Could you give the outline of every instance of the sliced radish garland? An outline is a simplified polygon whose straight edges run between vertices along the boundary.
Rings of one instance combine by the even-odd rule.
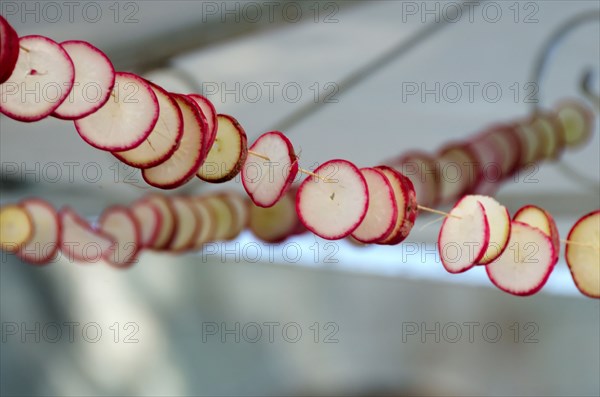
[[[231,116],[221,114],[217,116],[217,135],[205,161],[197,172],[197,176],[204,181],[215,183],[220,183],[228,181],[234,178],[239,172],[246,160],[248,154],[246,133],[238,122]]]
[[[160,87],[150,82],[150,86],[157,98],[160,110],[158,120],[152,131],[144,141],[138,146],[130,150],[111,153],[117,158],[126,164],[141,169],[154,167],[164,162],[173,155],[179,144],[183,135],[183,116],[180,107],[170,94]]]
[[[542,137],[544,144],[541,155],[544,160],[554,160],[559,159],[566,145],[564,135],[560,121],[554,113],[546,112],[542,113],[541,112],[535,114],[532,118],[531,125]]]
[[[434,207],[437,203],[438,199],[439,181],[439,173],[436,169],[436,160],[431,156],[422,152],[413,151],[403,155],[391,165],[401,173],[410,179],[414,187],[417,200],[422,206]]]
[[[60,240],[61,246],[61,250],[69,261],[74,260],[90,263],[96,262],[109,256],[116,247],[116,243],[114,239],[103,232],[93,229],[89,223],[69,208],[64,208],[59,212],[59,216],[62,227],[62,232]]]
[[[199,217],[194,206],[190,203],[190,199],[186,197],[175,196],[169,198],[175,211],[178,226],[173,239],[170,244],[168,250],[172,252],[183,252],[192,248],[196,241],[200,226],[200,222]]]
[[[386,245],[396,245],[403,241],[409,234],[412,229],[418,213],[418,208],[415,191],[411,181],[401,173],[387,166],[379,166],[374,168],[383,173],[389,181],[394,193],[397,209],[397,215],[394,226],[386,236],[376,242],[377,244]]]
[[[233,211],[234,217],[233,215],[234,222],[231,233],[225,238],[229,240],[236,237],[247,227],[249,219],[249,209],[248,200],[238,193],[229,191],[222,193],[221,196],[223,198]]]
[[[484,209],[488,223],[489,229],[489,241],[484,254],[477,264],[484,265],[493,261],[503,253],[507,246],[511,231],[511,219],[507,209],[491,197],[480,195],[467,195],[461,201],[461,205],[475,207],[478,203],[482,205]]]
[[[299,187],[296,200],[296,211],[299,218],[308,230],[325,239],[332,240],[344,238],[351,234],[360,224],[366,216],[369,199],[367,184],[363,175],[355,165],[345,160],[329,160],[317,168],[314,172],[326,180],[311,176],[305,179]]]
[[[394,193],[392,186],[387,177],[379,170],[372,168],[364,168],[360,170],[368,186],[369,202],[365,218],[351,235],[355,239],[363,243],[370,243],[375,242],[389,235],[396,223],[398,216],[398,210]]]
[[[61,46],[47,37],[33,35],[22,37],[19,41],[19,55],[13,71],[7,81],[0,85],[0,112],[18,121],[29,122],[41,120],[55,111],[68,96],[74,82],[75,74],[72,60]]]
[[[600,210],[596,210],[582,217],[577,221],[568,234],[567,241],[572,242],[566,244],[565,258],[567,262],[574,281],[581,293],[591,298],[600,298]]]
[[[138,255],[142,247],[141,228],[135,217],[129,209],[124,207],[116,206],[106,209],[99,218],[98,225],[101,231],[112,238],[116,243],[115,248],[106,254],[103,258],[111,265],[120,268],[126,268],[136,263]]]
[[[208,128],[204,148],[205,146],[205,153],[204,157],[206,158],[210,149],[213,145],[217,134],[217,115],[216,110],[212,102],[205,97],[199,94],[191,94],[187,95],[198,107],[200,112],[205,116]]]
[[[0,208],[0,248],[5,251],[10,252],[14,252],[19,250],[21,246],[28,243],[34,235],[35,229],[31,214],[23,206],[11,204]]]
[[[567,147],[574,148],[584,144],[589,140],[593,129],[595,117],[593,111],[587,107],[580,101],[572,99],[563,101],[557,105],[556,109],[558,117],[563,128],[564,138]]]
[[[147,82],[140,77],[131,73],[117,72],[115,79],[115,83],[109,99],[104,105],[93,113],[87,116],[73,121],[80,136],[89,144],[97,149],[114,152],[132,149],[140,145],[151,133],[159,117],[159,105],[156,95]]]
[[[75,71],[75,77],[73,86],[68,96],[54,112],[53,115],[58,118],[68,120],[73,120],[87,116],[99,109],[108,101],[115,84],[115,71],[111,62],[104,53],[89,43],[84,41],[73,40],[64,42],[60,44],[72,60]]]
[[[490,240],[490,231],[489,224],[484,207],[479,201],[462,198],[454,207],[444,221],[441,227],[438,238],[438,249],[442,264],[447,271],[451,273],[461,273],[471,268],[483,258],[486,253]]]
[[[159,238],[163,222],[161,212],[155,203],[148,200],[142,200],[133,204],[131,208],[132,215],[134,216],[140,226],[141,238],[141,244],[142,248],[149,248],[153,247],[158,238]]]
[[[298,162],[292,144],[289,139],[278,130],[261,135],[250,148],[252,152],[265,156],[268,160],[254,155],[250,153],[241,169],[243,185],[248,195],[257,206],[268,207],[273,206],[289,188],[296,177],[298,172]]]
[[[30,264],[43,265],[48,263],[55,258],[60,245],[61,225],[58,215],[54,207],[45,201],[40,199],[26,199],[20,205],[30,214],[34,231],[32,237],[27,244],[21,247],[17,253],[19,257]]]
[[[467,193],[477,186],[481,178],[481,169],[476,156],[468,146],[460,143],[455,143],[447,146],[439,151],[438,156],[438,163],[440,190],[440,194],[439,198],[441,203],[449,203]]]
[[[503,291],[518,296],[528,296],[536,293],[544,286],[554,267],[556,255],[550,238],[538,229],[517,221],[513,221],[511,227],[511,233],[508,247],[500,257],[486,266],[486,271],[493,284]]]
[[[213,213],[215,219],[216,227],[213,238],[213,241],[222,241],[227,240],[228,236],[230,236],[236,222],[234,218],[234,209],[225,201],[219,196],[209,196],[204,199],[204,202]]]
[[[16,32],[1,14],[0,17],[0,84],[4,83],[12,74],[18,59],[19,53],[19,38]]]
[[[202,163],[204,137],[207,130],[206,122],[190,99],[184,96],[176,94],[171,94],[181,110],[183,117],[183,134],[180,144],[173,154],[164,162],[152,168],[146,168],[142,170],[142,175],[145,181],[152,186],[164,189],[173,189],[183,185],[191,179],[198,170]]]
[[[175,232],[178,226],[175,211],[170,201],[165,196],[154,194],[143,199],[139,202],[144,202],[147,200],[154,205],[159,210],[161,217],[161,226],[159,234],[151,248],[157,250],[166,250],[169,246],[175,234]]]
[[[267,243],[277,244],[283,241],[294,233],[296,229],[298,221],[296,216],[294,196],[288,192],[282,196],[280,200],[272,206],[267,208],[257,206],[251,203],[250,208],[249,228],[256,237]]]

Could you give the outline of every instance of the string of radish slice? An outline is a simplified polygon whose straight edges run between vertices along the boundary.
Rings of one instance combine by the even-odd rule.
[[[31,122],[50,116],[73,121],[78,134],[93,147],[109,152],[125,163],[140,169],[147,184],[163,189],[174,189],[197,177],[212,184],[230,181],[241,171],[243,186],[254,205],[232,192],[200,198],[152,195],[129,207],[109,207],[93,226],[67,207],[57,213],[38,198],[2,208],[2,250],[14,252],[31,263],[46,263],[57,254],[58,248],[39,250],[39,246],[57,246],[68,258],[89,262],[93,256],[121,268],[131,266],[142,249],[182,252],[200,248],[206,242],[232,239],[249,224],[257,236],[273,243],[305,229],[327,240],[350,237],[364,244],[396,245],[408,236],[420,210],[445,214],[438,241],[441,261],[450,273],[460,273],[476,265],[484,265],[493,284],[514,295],[529,295],[541,289],[558,259],[558,235],[551,216],[537,207],[526,207],[511,220],[507,210],[489,196],[500,182],[539,161],[559,158],[564,149],[584,144],[593,129],[593,113],[577,101],[564,101],[552,112],[539,112],[527,119],[494,127],[468,142],[458,142],[445,146],[435,156],[420,152],[408,153],[384,166],[360,168],[345,159],[330,160],[311,172],[300,167],[291,141],[280,131],[267,132],[248,147],[245,131],[233,117],[217,113],[212,103],[202,95],[170,93],[133,73],[116,72],[109,59],[98,49],[83,41],[69,41],[59,44],[44,36],[18,37],[10,25],[0,16],[1,48],[0,79],[0,112],[18,121]],[[598,210],[576,223],[567,243],[566,257],[577,285],[586,296],[599,297]],[[449,214],[429,208],[460,199]],[[309,175],[296,190],[291,187],[299,172]],[[45,95],[24,95],[41,89],[45,87]],[[493,166],[498,176],[491,179],[487,173]],[[447,177],[452,168],[458,177]]]

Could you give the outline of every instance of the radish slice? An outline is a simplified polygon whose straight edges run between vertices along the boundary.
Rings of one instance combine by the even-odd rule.
[[[405,154],[391,165],[401,173],[410,179],[414,187],[417,201],[425,206],[432,207],[436,205],[438,201],[439,179],[438,181],[439,173],[436,169],[436,161],[429,155],[425,153],[413,151]]]
[[[482,258],[477,263],[483,265],[487,264],[494,260],[503,253],[507,246],[511,231],[511,220],[508,210],[494,199],[490,197],[481,195],[467,195],[461,201],[463,205],[470,206],[474,206],[478,203],[483,206],[489,226],[489,243]]]
[[[32,237],[27,244],[22,247],[17,253],[19,257],[30,264],[43,265],[48,263],[55,258],[60,244],[61,226],[58,215],[54,208],[50,204],[43,200],[39,199],[26,199],[21,204],[31,216],[33,224],[34,232]]]
[[[275,131],[262,134],[249,149],[253,152],[265,156],[269,160],[256,156],[251,153],[247,158],[241,171],[243,185],[250,198],[257,206],[268,207],[273,206],[289,188],[296,177],[298,170],[298,163],[291,141],[280,132]]]
[[[108,100],[115,84],[115,71],[113,65],[104,53],[87,42],[74,40],[61,43],[61,46],[71,58],[75,71],[75,79],[69,95],[54,112],[54,116],[61,119],[72,120],[84,117],[94,112],[103,106]]]
[[[10,77],[14,70],[19,54],[19,38],[16,32],[1,14],[0,17],[0,84],[4,83]]]
[[[175,196],[170,198],[174,210],[178,225],[174,237],[169,246],[169,250],[173,252],[183,252],[192,248],[197,240],[197,236],[199,232],[200,224],[199,216],[188,198]]]
[[[443,266],[449,273],[461,273],[471,268],[483,258],[489,245],[490,239],[490,233],[489,224],[484,207],[479,201],[462,198],[454,207],[444,221],[440,230],[438,241],[438,249]]]
[[[550,213],[539,207],[532,205],[526,205],[517,211],[513,217],[513,221],[517,221],[539,229],[551,239],[555,253],[555,263],[559,260],[560,246],[559,234],[554,219]]]
[[[293,234],[296,229],[298,220],[296,215],[294,197],[289,192],[282,196],[280,200],[273,206],[266,208],[257,206],[251,203],[249,212],[250,216],[249,221],[249,228],[256,237],[267,243],[280,243]]]
[[[137,257],[142,247],[141,240],[141,228],[135,217],[128,208],[115,206],[108,208],[103,212],[98,221],[99,229],[104,233],[114,239],[116,243],[115,249],[107,253],[104,258],[110,264],[119,268],[127,268],[137,262]]]
[[[155,194],[146,197],[140,202],[145,202],[147,200],[154,205],[159,210],[161,217],[161,226],[159,234],[151,248],[157,250],[166,250],[174,237],[177,227],[177,221],[173,207],[170,201],[165,196]]]
[[[569,99],[558,104],[556,108],[558,117],[563,128],[564,138],[566,145],[570,148],[574,148],[585,144],[591,136],[593,130],[595,117],[594,112],[580,101],[573,99]]]
[[[581,293],[591,298],[600,298],[600,210],[597,210],[584,216],[577,221],[570,231],[567,240],[574,243],[567,243],[566,248],[565,257],[575,284]]]
[[[174,153],[164,162],[152,168],[147,168],[142,170],[142,176],[147,183],[153,186],[164,189],[174,189],[188,182],[196,173],[202,162],[204,136],[207,130],[206,123],[191,100],[184,96],[176,94],[171,94],[182,112],[183,118],[183,134],[180,144]]]
[[[166,161],[175,151],[180,143],[183,133],[183,115],[177,103],[172,96],[159,86],[150,83],[150,86],[157,98],[160,110],[159,117],[157,122],[149,136],[138,146],[130,150],[111,153],[117,158],[126,164],[141,169],[154,167]]]
[[[521,142],[516,133],[513,125],[507,125],[496,125],[490,128],[486,134],[486,139],[490,140],[500,153],[502,174],[500,180],[506,179],[515,173],[520,167],[520,163],[522,150]]]
[[[0,208],[0,248],[5,251],[10,252],[18,251],[23,245],[28,243],[33,237],[35,233],[35,227],[31,215],[24,206],[16,205],[8,205]]]
[[[233,208],[224,200],[219,196],[211,196],[204,199],[205,204],[209,207],[215,217],[216,229],[213,238],[214,241],[219,241],[226,240],[228,236],[230,236],[235,225],[234,212]]]
[[[366,216],[369,200],[367,184],[359,169],[353,164],[345,160],[329,160],[313,171],[326,180],[315,177],[307,177],[299,187],[296,200],[296,211],[300,219],[308,230],[325,239],[332,240],[344,238],[351,234],[360,224]]]
[[[133,215],[140,226],[141,238],[140,244],[142,248],[150,248],[154,246],[160,235],[162,227],[162,215],[156,204],[147,200],[142,200],[133,204],[131,208],[132,215]]]
[[[116,247],[115,239],[100,231],[92,229],[90,224],[69,208],[63,208],[59,214],[60,221],[62,226],[60,242],[61,253],[64,253],[69,261],[75,260],[90,263],[96,262],[109,256]]]
[[[191,203],[195,208],[199,221],[199,231],[197,235],[196,240],[194,243],[194,249],[198,250],[202,248],[204,244],[215,240],[215,236],[217,231],[217,218],[210,205],[206,203],[204,199],[199,197],[191,197]]]
[[[499,187],[499,183],[502,179],[503,175],[503,170],[502,165],[503,161],[503,151],[501,146],[500,148],[495,140],[491,138],[490,132],[477,136],[467,144],[472,151],[476,158],[476,162],[480,165],[481,173],[481,180],[473,189],[469,189],[474,193],[478,193],[486,195],[493,195]]]
[[[512,229],[508,247],[502,255],[493,262],[486,266],[486,271],[493,284],[503,291],[518,296],[528,296],[536,293],[543,287],[554,267],[555,259],[555,253],[550,238],[538,229],[517,221],[512,221]]]
[[[204,145],[206,153],[205,152],[204,159],[207,156],[210,149],[213,145],[217,134],[217,114],[214,106],[210,100],[203,96],[199,94],[191,94],[187,95],[198,107],[200,112],[205,116],[208,128],[207,131],[205,145]]]
[[[536,130],[531,127],[526,120],[515,124],[514,130],[520,142],[520,146],[522,149],[519,167],[520,169],[531,166],[539,161],[543,156],[545,142],[542,142],[542,135],[538,134]]]
[[[80,136],[89,144],[98,149],[114,152],[128,150],[139,146],[151,133],[159,117],[159,105],[156,95],[147,82],[138,76],[130,73],[116,72],[114,88],[111,93],[111,98],[100,108],[92,114],[74,121],[75,126]]]
[[[379,170],[371,168],[364,168],[360,170],[367,184],[369,197],[369,202],[366,216],[356,230],[352,233],[352,237],[362,243],[371,243],[381,239],[390,234],[396,223],[398,216],[398,210],[394,193],[391,184],[386,176]]]
[[[439,198],[441,203],[448,203],[467,193],[477,186],[481,178],[481,169],[476,156],[468,147],[461,143],[455,143],[447,146],[439,151],[438,158],[438,165],[440,189],[440,194]]]
[[[377,244],[388,245],[396,245],[403,241],[409,234],[412,229],[418,213],[418,207],[416,199],[416,195],[411,181],[406,176],[387,166],[379,166],[375,168],[383,173],[389,181],[394,193],[397,209],[397,215],[393,229],[384,237],[376,242]]]
[[[13,71],[7,81],[0,85],[0,112],[16,120],[27,122],[37,121],[46,117],[56,110],[67,97],[74,82],[74,67],[70,57],[60,45],[46,37],[34,35],[23,37],[19,41],[19,55]]]
[[[198,171],[196,176],[205,181],[215,183],[220,183],[228,181],[234,178],[239,172],[246,160],[247,154],[247,139],[246,134],[242,127],[233,117],[226,115],[217,115],[217,135],[205,161]]]
[[[554,113],[546,112],[544,113],[538,113],[534,115],[531,121],[531,125],[542,137],[542,141],[544,145],[541,153],[541,157],[546,160],[555,160],[559,158],[565,146],[564,133],[559,119]]]
[[[221,197],[229,204],[234,214],[233,218],[234,222],[231,232],[226,238],[228,240],[234,239],[236,237],[247,227],[249,219],[249,208],[248,201],[240,193],[230,191],[228,192],[224,192]]]

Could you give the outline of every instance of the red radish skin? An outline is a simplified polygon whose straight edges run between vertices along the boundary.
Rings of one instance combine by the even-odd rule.
[[[439,199],[439,172],[436,170],[437,164],[434,158],[430,155],[423,152],[415,151],[410,151],[401,156],[400,158],[390,164],[394,168],[410,179],[414,187],[417,200],[422,206],[433,207],[437,206]]]
[[[217,225],[218,219],[211,206],[206,203],[203,197],[192,197],[191,202],[195,207],[196,213],[198,214],[200,221],[200,230],[194,243],[194,250],[201,250],[204,244],[214,241],[217,231]]]
[[[142,144],[150,134],[156,125],[159,115],[159,104],[156,95],[147,82],[137,75],[130,73],[118,72],[110,99],[100,108],[88,116],[74,120],[75,127],[82,139],[92,146],[98,149],[112,152],[129,150],[137,147]]]
[[[477,201],[474,205],[461,199],[453,208],[450,212],[450,216],[446,217],[440,229],[438,240],[438,249],[442,264],[447,271],[454,274],[461,273],[470,269],[477,263],[479,263],[485,254],[490,242],[490,232],[489,225],[485,210],[482,204]],[[444,257],[447,255],[446,247],[451,244],[458,247],[459,254],[467,253],[466,258],[457,264],[457,260]],[[465,209],[465,207],[470,204],[470,208]],[[476,250],[471,250],[473,246]]]
[[[18,251],[16,253],[21,259],[33,265],[45,265],[56,259],[60,244],[60,237],[62,233],[61,223],[58,214],[52,205],[41,199],[33,198],[22,201],[21,204],[31,215],[34,226],[34,233],[31,240]]]
[[[8,80],[14,70],[19,54],[19,38],[16,32],[4,17],[0,14],[0,84],[1,84]]]
[[[114,68],[111,62],[105,54],[97,48],[84,41],[73,40],[63,42],[60,44],[70,57],[74,65],[75,75],[73,86],[68,96],[54,112],[52,116],[66,120],[73,120],[87,116],[93,113],[104,105],[109,99],[115,83],[116,76]],[[92,83],[95,95],[98,87],[102,90],[99,98],[95,98],[92,102],[85,91]]]
[[[391,184],[394,194],[398,211],[394,227],[390,233],[375,243],[385,245],[395,245],[400,243],[406,239],[413,227],[418,213],[418,208],[415,191],[411,181],[407,177],[390,167],[384,166],[379,166],[374,168],[380,170],[388,179]]]
[[[157,205],[148,200],[142,200],[133,204],[131,210],[133,215],[140,225],[141,237],[141,244],[142,248],[150,248],[154,246],[160,235],[163,224],[162,215]]]
[[[311,176],[306,178],[299,187],[296,200],[296,211],[301,222],[313,233],[327,240],[336,240],[349,236],[360,224],[366,215],[369,200],[367,184],[359,169],[353,164],[346,160],[335,159],[327,162],[317,168],[314,173],[327,179],[327,181]]]
[[[554,267],[554,260],[555,254],[552,242],[548,236],[539,229],[514,220],[511,227],[512,231],[507,250],[493,262],[486,266],[486,271],[491,282],[502,291],[517,296],[530,296],[540,291],[546,283]],[[521,247],[524,252],[519,251]]]
[[[67,258],[70,262],[74,260],[86,263],[96,262],[109,255],[111,251],[115,249],[116,242],[108,235],[100,231],[93,229],[91,225],[68,207],[64,207],[59,213],[59,217],[62,227],[61,231],[60,246],[61,251]],[[96,246],[100,246],[100,252],[98,256],[92,258],[84,256],[84,253],[79,248],[83,248],[92,243]],[[82,246],[82,237],[84,241]]]
[[[169,198],[174,209],[178,227],[168,249],[171,253],[180,253],[185,252],[193,248],[196,241],[197,241],[201,223],[200,216],[188,197],[174,196]]]
[[[249,150],[267,157],[267,160],[251,154],[247,157],[241,170],[242,183],[246,192],[255,205],[266,208],[274,205],[291,186],[297,175],[299,167],[293,146],[289,139],[278,130],[261,135],[254,143]]]
[[[158,251],[166,251],[175,235],[175,232],[178,226],[176,215],[171,203],[165,196],[157,194],[153,194],[142,199],[142,203],[147,200],[154,204],[161,214],[161,219],[162,221],[159,235],[151,248]]]
[[[149,83],[157,98],[160,110],[158,120],[154,128],[148,137],[137,147],[127,151],[117,152],[111,152],[115,157],[126,164],[136,168],[142,169],[154,167],[164,162],[170,158],[179,146],[183,133],[183,118],[181,110],[177,103],[170,94],[160,87],[152,83]]]
[[[199,111],[205,116],[208,128],[204,148],[205,146],[205,150],[204,159],[208,154],[214,142],[217,134],[217,113],[215,108],[212,102],[205,97],[199,94],[190,94],[186,95],[197,105]]]
[[[551,239],[555,253],[555,265],[558,260],[560,253],[560,239],[558,230],[554,219],[550,213],[542,208],[532,205],[526,205],[516,212],[513,217],[513,221],[518,221],[539,229],[547,235]]]
[[[206,133],[207,129],[206,121],[201,116],[197,108],[190,99],[182,95],[171,94],[182,112],[183,118],[183,134],[179,146],[171,156],[164,162],[152,168],[147,168],[142,170],[142,176],[145,181],[152,186],[163,189],[174,189],[181,186],[192,179],[202,164],[204,137]]]
[[[40,120],[50,115],[63,103],[70,93],[75,77],[74,65],[70,57],[58,43],[44,36],[32,35],[19,38],[19,56],[15,65],[13,72],[6,82],[0,85],[0,112],[13,119],[24,122],[32,122]],[[55,87],[52,91],[52,97],[49,91],[42,94],[41,89]],[[33,92],[37,95],[25,95],[26,92]]]
[[[573,241],[573,244],[566,243],[565,257],[575,284],[579,291],[584,295],[591,298],[600,299],[600,262],[599,258],[600,254],[600,209],[589,213],[580,218],[572,227],[567,237],[567,241]]]
[[[104,210],[98,221],[99,230],[112,238],[116,244],[115,249],[106,253],[102,258],[112,266],[122,269],[128,268],[137,262],[137,258],[142,248],[141,239],[141,228],[136,218],[128,208],[119,206],[113,206]]]
[[[453,201],[475,189],[481,180],[482,176],[482,172],[475,153],[465,144],[461,142],[455,142],[447,145],[438,151],[436,168],[439,172],[440,194],[439,192],[440,203],[446,204]]]

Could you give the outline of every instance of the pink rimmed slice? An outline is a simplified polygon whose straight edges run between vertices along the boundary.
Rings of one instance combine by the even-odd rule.
[[[575,284],[581,293],[591,298],[600,299],[600,210],[596,210],[582,217],[577,221],[568,234],[565,255],[565,257]]]
[[[349,236],[360,224],[366,215],[369,201],[367,184],[363,175],[355,165],[345,160],[336,159],[328,161],[317,168],[314,172],[322,178],[310,176],[303,181],[299,188],[296,199],[296,211],[302,223],[313,233],[325,239],[332,240],[340,239]]]
[[[74,65],[75,75],[73,86],[68,96],[54,112],[52,116],[67,120],[73,120],[87,116],[99,109],[108,101],[114,86],[116,77],[114,68],[111,62],[104,53],[86,41],[65,41],[60,44],[70,57]]]
[[[198,250],[202,249],[204,244],[214,241],[217,230],[217,217],[211,206],[201,197],[190,197],[191,203],[194,207],[199,220],[199,230],[194,243],[193,249]]]
[[[226,238],[228,240],[234,239],[247,227],[249,219],[249,201],[239,193],[231,191],[227,191],[222,193],[221,197],[228,203],[233,211],[233,226],[230,233]]]
[[[214,195],[203,198],[204,202],[213,214],[216,226],[214,233],[212,237],[213,241],[222,241],[227,240],[235,226],[234,211],[235,211],[229,203],[220,195]]]
[[[160,251],[168,248],[175,234],[175,232],[178,226],[176,215],[170,200],[165,196],[157,194],[152,194],[139,201],[141,203],[148,201],[156,207],[160,213],[161,219],[161,225],[159,233],[154,242],[149,248]]]
[[[145,181],[152,186],[164,189],[173,189],[181,186],[191,180],[198,170],[202,163],[204,136],[207,130],[206,121],[200,114],[193,102],[185,96],[176,94],[171,94],[174,99],[181,110],[183,118],[183,134],[179,145],[172,155],[165,161],[154,167],[142,169],[142,175]]]
[[[138,146],[130,150],[111,153],[117,158],[123,162],[133,167],[142,169],[154,167],[168,160],[175,151],[180,143],[183,133],[183,117],[182,112],[177,103],[170,94],[160,87],[154,84],[150,83],[150,87],[154,92],[158,100],[160,111],[158,120],[152,131],[144,141]]]
[[[19,41],[19,55],[11,75],[0,87],[0,112],[18,121],[30,122],[37,121],[46,117],[56,110],[68,96],[74,82],[75,74],[72,60],[63,48],[58,43],[46,37],[34,35],[22,37]]]
[[[555,263],[558,261],[560,252],[560,242],[559,233],[554,219],[550,213],[539,207],[532,205],[526,205],[517,211],[513,217],[513,221],[516,221],[527,224],[531,226],[539,229],[551,239],[555,253]]]
[[[27,244],[23,246],[16,254],[22,259],[30,264],[41,265],[47,264],[55,258],[60,245],[61,225],[58,214],[52,205],[41,199],[27,199],[20,203],[30,215],[34,228],[34,232],[32,237]]]
[[[98,226],[101,231],[112,238],[116,241],[115,249],[107,253],[104,258],[110,265],[120,268],[128,268],[137,262],[138,255],[142,247],[141,238],[141,228],[136,218],[128,208],[119,206],[114,206],[106,209],[101,215],[98,222]]]
[[[5,206],[0,207],[0,247],[3,251],[12,252],[18,251],[23,245],[28,243],[33,237],[35,232],[33,220],[31,215],[23,205],[10,204]]]
[[[60,222],[62,227],[61,231],[60,244],[61,251],[66,257],[70,261],[74,260],[89,263],[95,263],[109,256],[111,252],[116,248],[116,243],[113,238],[99,230],[94,230],[88,222],[82,218],[70,208],[63,208],[59,213]]]
[[[280,200],[273,206],[266,208],[257,206],[252,203],[249,204],[249,228],[256,237],[265,242],[275,244],[283,241],[294,233],[298,222],[295,210],[295,205],[294,196],[288,192],[282,196]]]
[[[19,54],[19,38],[16,32],[1,14],[0,17],[0,84],[4,83],[11,75],[15,67]]]
[[[440,203],[445,204],[449,203],[466,194],[476,188],[482,177],[481,166],[475,153],[468,146],[459,142],[448,145],[440,150],[437,157],[437,169],[439,172],[438,178],[440,185],[439,195]]]
[[[410,179],[394,169],[386,166],[379,166],[375,168],[383,173],[391,184],[396,202],[397,210],[397,215],[394,226],[388,234],[375,242],[378,244],[383,245],[396,245],[406,239],[411,231],[418,214],[418,207],[416,199],[416,194],[414,188]]]
[[[397,160],[391,163],[394,168],[410,179],[413,184],[415,191],[417,200],[422,206],[433,207],[437,204],[439,187],[439,174],[436,170],[436,162],[432,156],[423,152],[411,151],[403,155]]]
[[[486,253],[490,239],[490,229],[484,206],[478,200],[461,199],[454,207],[444,221],[440,230],[438,238],[438,250],[442,264],[447,271],[451,273],[461,273],[471,268],[477,263],[479,263]]]
[[[243,186],[254,204],[261,207],[269,207],[275,204],[290,187],[298,172],[298,162],[292,144],[288,138],[279,131],[273,131],[261,135],[250,148],[250,152],[241,170]]]
[[[556,107],[556,112],[563,129],[563,137],[567,147],[574,148],[585,144],[591,136],[593,130],[595,117],[594,112],[578,99],[567,99],[559,103]]]
[[[191,202],[191,198],[180,196],[174,196],[169,198],[174,209],[178,227],[177,228],[174,236],[169,246],[169,251],[178,253],[179,252],[184,252],[193,248],[200,230],[200,216],[197,212],[195,207]]]
[[[131,206],[131,212],[136,219],[140,226],[141,238],[141,244],[142,248],[152,248],[160,235],[163,222],[161,212],[156,204],[148,200],[142,200],[138,201]]]
[[[139,76],[130,73],[118,72],[115,77],[115,82],[108,101],[92,114],[74,121],[75,126],[80,136],[89,144],[98,149],[112,152],[129,150],[141,145],[155,127],[159,116],[159,103],[156,95],[147,82]]]
[[[203,114],[205,116],[208,128],[206,137],[205,146],[205,157],[206,157],[215,140],[217,133],[217,113],[215,108],[211,101],[207,98],[199,94],[189,94],[188,97],[197,105],[199,109]]]
[[[542,141],[544,145],[542,149],[541,156],[543,160],[555,160],[559,159],[566,145],[563,127],[557,115],[553,112],[537,112],[532,117],[530,122],[532,127],[537,130],[542,137]]]
[[[528,296],[536,293],[544,286],[555,265],[555,253],[551,239],[539,229],[517,221],[512,221],[511,234],[507,248],[501,256],[486,266],[486,271],[493,284],[503,291],[518,296]]]
[[[247,140],[246,133],[236,119],[228,115],[219,114],[217,117],[217,134],[213,144],[210,148],[206,159],[198,171],[196,176],[205,181],[215,183],[222,183],[233,179],[240,171],[248,155]]]
[[[365,218],[351,235],[355,239],[363,243],[372,243],[377,241],[390,234],[396,223],[398,216],[398,210],[394,193],[391,183],[382,171],[372,168],[362,168],[360,171],[365,179],[368,188],[369,200],[368,208]]]

